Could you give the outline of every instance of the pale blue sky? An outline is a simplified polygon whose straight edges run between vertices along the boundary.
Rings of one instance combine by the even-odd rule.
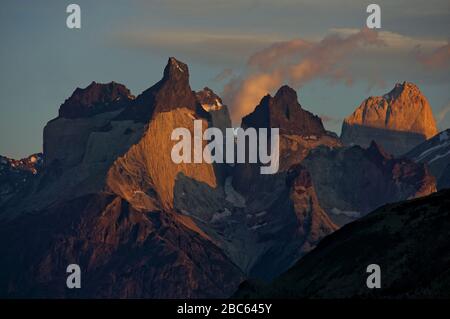
[[[0,54],[0,154],[18,158],[42,150],[42,130],[46,123],[57,115],[58,108],[76,87],[86,87],[91,81],[103,82],[116,81],[124,84],[136,95],[159,80],[168,57],[173,55],[190,66],[192,88],[197,90],[207,85],[220,93],[227,81],[219,82],[214,79],[223,69],[231,69],[238,78],[247,72],[246,64],[250,55],[279,41],[286,41],[299,38],[316,43],[331,33],[347,34],[364,27],[367,15],[365,9],[369,1],[331,0],[326,1],[216,0],[117,1],[113,0],[79,1],[46,1],[2,0],[0,15],[0,31],[2,42]],[[436,117],[450,107],[450,77],[448,57],[443,67],[426,68],[416,59],[415,52],[430,53],[446,43],[450,36],[450,2],[446,0],[414,1],[399,0],[395,1],[378,1],[382,9],[382,39],[386,40],[387,46],[358,52],[348,69],[353,79],[353,85],[330,81],[326,76],[318,76],[297,87],[300,103],[315,114],[329,116],[325,123],[328,128],[339,133],[342,119],[353,111],[366,96],[385,94],[396,82],[409,81],[415,82],[429,99]],[[82,12],[82,30],[67,30],[65,7],[71,3],[80,4]],[[450,126],[450,111],[439,124],[442,129]],[[373,85],[371,78],[374,73],[384,82]]]

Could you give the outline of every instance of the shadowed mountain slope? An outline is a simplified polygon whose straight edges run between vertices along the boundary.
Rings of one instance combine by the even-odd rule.
[[[363,218],[347,225],[327,237],[311,252],[302,258],[295,266],[268,285],[247,282],[242,284],[235,297],[254,298],[450,298],[450,190],[444,190],[423,198],[386,205]],[[381,289],[367,289],[366,280],[369,275],[366,271],[366,267],[371,264],[378,264],[381,268]]]

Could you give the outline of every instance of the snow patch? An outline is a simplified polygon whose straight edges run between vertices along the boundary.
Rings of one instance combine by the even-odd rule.
[[[450,150],[448,150],[448,151],[442,154],[440,154],[436,155],[433,159],[429,160],[428,163],[429,164],[439,159],[448,156],[446,155],[450,155]]]
[[[217,98],[215,104],[211,104],[207,103],[202,104],[203,109],[204,109],[208,112],[212,111],[216,111],[221,110],[223,105],[222,104]]]
[[[446,141],[446,142],[434,146],[428,149],[423,152],[418,156],[415,159],[415,161],[422,161],[422,160],[433,152],[437,151],[437,150],[445,147],[450,146],[450,141]]]
[[[176,67],[177,67],[179,71],[184,72],[181,67],[177,64],[176,63]]]
[[[179,65],[175,59],[171,59],[172,61],[179,71],[184,72],[183,70]]]
[[[331,209],[331,213],[335,214],[336,215],[343,215],[349,217],[355,218],[359,218],[361,215],[361,213],[360,212],[352,211],[344,211],[339,209],[335,207]]]

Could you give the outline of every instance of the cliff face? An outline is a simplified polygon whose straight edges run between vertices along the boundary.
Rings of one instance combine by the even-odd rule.
[[[434,136],[437,132],[436,124],[432,112],[431,108],[427,100],[416,85],[408,82],[396,85],[390,92],[382,96],[368,98],[348,117],[343,122],[341,138],[346,145],[355,144],[367,147],[373,139],[390,153],[395,155],[399,155],[403,154],[430,137]]]
[[[162,79],[154,85],[140,94],[130,106],[125,109],[117,118],[119,120],[132,120],[136,122],[148,122],[152,117],[154,113],[166,112],[178,108],[186,108],[194,112],[199,116],[209,118],[209,114],[202,108],[190,86],[189,81],[189,70],[187,65],[171,57],[165,67]]]
[[[287,86],[282,86],[277,92],[274,97],[268,95],[264,97],[254,111],[242,119],[242,127],[253,127],[258,128],[262,127],[269,128],[280,128],[280,134],[306,136],[314,135],[317,136],[325,135],[326,132],[320,118],[305,110],[301,106],[298,102],[297,93],[291,88]]]
[[[135,98],[124,85],[113,82],[107,84],[103,84],[92,82],[89,86],[83,89],[78,88],[73,92],[72,96],[61,105],[59,111],[59,117],[72,119],[86,117],[105,112],[110,112],[122,108]]]
[[[405,159],[395,159],[374,143],[366,150],[358,146],[345,149],[337,137],[324,129],[320,118],[301,108],[294,89],[283,87],[273,96],[264,97],[254,111],[241,121],[244,128],[280,128],[280,155],[278,172],[269,176],[260,174],[260,164],[174,163],[171,157],[172,147],[179,141],[171,141],[174,128],[186,128],[193,137],[194,120],[201,121],[203,130],[212,126],[224,129],[231,126],[227,108],[219,97],[208,88],[194,93],[190,87],[188,66],[170,57],[160,81],[134,98],[126,87],[118,83],[101,84],[93,83],[84,89],[77,89],[61,107],[57,118],[49,122],[44,129],[44,154],[19,161],[0,158],[0,269],[0,297],[55,297],[200,298],[229,296],[244,278],[273,279],[293,265],[348,219],[339,218],[349,213],[352,220],[387,202],[425,195],[435,190],[435,183],[424,164]],[[66,266],[73,263],[81,265],[83,290],[66,290]],[[202,141],[202,151],[208,141]]]
[[[388,154],[373,141],[368,149],[364,149],[358,146],[331,149],[323,147],[312,150],[303,163],[312,176],[314,186],[318,194],[319,201],[335,223],[341,225],[359,218],[380,206],[387,203],[424,196],[436,191],[436,180],[424,164],[419,164],[407,159],[397,159]]]
[[[7,256],[0,263],[5,272],[0,279],[0,295],[6,296],[49,297],[129,297],[138,298],[225,297],[230,295],[245,276],[270,279],[290,267],[297,259],[315,246],[323,236],[337,229],[321,209],[307,173],[303,168],[294,168],[288,177],[285,172],[267,182],[276,182],[277,190],[267,197],[250,202],[232,186],[232,167],[205,163],[174,163],[171,158],[172,147],[177,141],[170,140],[173,129],[183,127],[193,133],[193,120],[202,120],[203,130],[212,125],[229,125],[228,114],[220,99],[210,89],[196,94],[190,89],[187,65],[170,57],[162,80],[135,98],[127,98],[119,92],[130,95],[125,86],[92,84],[87,89],[77,89],[61,108],[59,117],[49,122],[44,131],[44,169],[25,197],[10,204],[1,213],[0,238],[12,245],[0,245],[0,252]],[[71,263],[80,264],[87,287],[76,293],[65,288],[65,267]],[[121,104],[110,107],[117,99],[120,95]],[[16,236],[25,234],[23,240],[15,240]],[[287,124],[293,129],[294,123]]]
[[[157,210],[142,212],[135,209],[125,200],[113,194],[102,193],[84,196],[52,206],[33,215],[29,214],[17,219],[2,224],[0,251],[5,255],[0,261],[2,272],[0,276],[0,295],[16,298],[199,298],[228,297],[243,278],[240,270],[205,236],[200,235],[191,229],[174,212]],[[66,289],[66,267],[73,263],[78,263],[81,269],[82,289]]]
[[[248,203],[246,214],[246,222],[255,234],[260,252],[250,271],[250,278],[260,278],[270,280],[279,273],[281,269],[288,269],[293,263],[311,250],[327,235],[333,232],[338,228],[321,208],[312,183],[310,175],[301,165],[296,165],[283,174],[272,181],[280,181],[280,177],[284,176],[284,187],[274,184],[271,189],[277,196],[272,197],[273,201],[269,206],[266,201],[271,199],[268,195],[259,201],[253,200]],[[263,211],[263,205],[268,205]]]
[[[253,234],[251,240],[241,237],[240,243],[248,247],[246,256],[241,253],[240,261],[252,276],[259,278],[270,279],[281,269],[286,269],[295,260],[311,249],[327,234],[331,233],[336,227],[329,219],[320,206],[308,173],[304,168],[298,165],[311,149],[319,145],[339,145],[339,141],[324,130],[320,119],[300,107],[295,90],[283,86],[273,98],[269,96],[264,97],[254,111],[242,119],[242,128],[280,128],[280,164],[279,171],[272,175],[260,175],[260,163],[244,163],[235,165],[228,180],[230,187],[241,196],[245,207],[237,209],[248,217],[237,222],[235,227],[239,230],[244,222]]]
[[[223,104],[222,99],[210,89],[206,86],[203,90],[196,92],[196,96],[202,107],[210,114],[212,126],[221,129],[224,133],[226,128],[231,128],[232,126],[229,111],[227,106]]]
[[[122,156],[117,159],[108,171],[107,182],[108,188],[131,202],[139,206],[149,202],[150,206],[144,205],[143,209],[150,209],[154,207],[152,196],[154,193],[158,194],[158,200],[164,209],[173,209],[175,183],[181,175],[207,185],[212,188],[218,187],[218,181],[212,164],[202,163],[174,163],[171,158],[172,147],[178,142],[170,140],[173,129],[182,127],[190,130],[192,136],[194,136],[194,130],[193,119],[197,119],[194,112],[185,108],[180,108],[167,112],[162,112],[155,114],[145,133],[138,143],[134,145]],[[187,190],[189,197],[203,196],[201,194],[191,193]],[[203,129],[208,128],[208,123],[203,119]],[[203,142],[204,147],[207,142]]]
[[[299,104],[295,90],[287,86],[283,86],[277,92],[274,97],[268,95],[262,98],[260,103],[255,107],[254,111],[242,118],[242,128],[267,128],[268,132],[272,128],[279,128],[279,172],[285,172],[293,166],[300,163],[306,157],[310,150],[321,145],[326,145],[332,147],[337,147],[341,145],[339,139],[325,130],[320,118],[305,110]],[[267,185],[267,179],[271,179],[271,176],[261,176],[259,169],[260,164],[246,164],[237,164],[233,174],[233,185],[240,191],[247,194],[252,197],[257,197],[260,190],[264,192],[265,185]],[[251,183],[249,181],[259,181]]]
[[[450,161],[450,129],[443,131],[412,149],[403,156],[407,157],[415,162],[427,164],[431,172],[438,182],[438,188],[441,189],[446,187],[450,184],[450,180],[448,180],[448,169]]]
[[[233,297],[239,298],[383,298],[410,298],[429,299],[450,297],[450,278],[449,274],[450,246],[450,238],[448,234],[450,227],[450,190],[445,190],[422,198],[386,205],[355,222],[349,224],[323,239],[316,249],[304,257],[289,270],[267,286],[246,282]],[[381,289],[367,289],[366,282],[368,276],[367,265],[378,264],[381,268]]]
[[[172,298],[227,297],[242,279],[243,273],[217,243],[197,225],[196,221],[176,208],[174,202],[174,189],[180,178],[191,178],[193,185],[205,185],[214,190],[219,187],[213,164],[174,164],[171,158],[171,148],[177,142],[170,139],[173,128],[185,127],[193,131],[193,119],[201,119],[205,130],[208,126],[209,114],[203,110],[189,86],[187,66],[171,57],[165,69],[163,79],[135,99],[130,99],[119,108],[108,109],[107,105],[116,100],[117,90],[95,84],[83,90],[77,89],[69,100],[61,108],[59,117],[49,122],[44,131],[45,169],[26,197],[9,205],[1,214],[1,238],[10,243],[16,235],[25,236],[11,245],[1,245],[0,250],[9,256],[1,261],[1,268],[6,271],[0,280],[0,295],[6,296],[49,297],[95,297]],[[71,263],[80,264],[87,288],[75,293],[65,288],[65,267]],[[191,187],[185,192],[193,202],[206,196]],[[80,112],[76,117],[75,100],[79,102]],[[83,110],[95,104],[95,112]],[[67,105],[71,105],[69,117]],[[115,84],[114,88],[125,88]]]

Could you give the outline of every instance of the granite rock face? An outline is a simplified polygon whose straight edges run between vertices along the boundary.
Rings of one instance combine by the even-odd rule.
[[[110,90],[111,97],[87,93],[99,86],[89,87],[73,95],[70,117],[65,111],[46,125],[44,132],[44,169],[32,184],[30,191],[19,200],[11,202],[0,213],[0,236],[4,243],[0,247],[1,259],[0,295],[20,297],[59,297],[200,298],[229,296],[245,277],[271,279],[287,269],[336,227],[321,208],[307,172],[301,167],[286,167],[284,172],[268,181],[267,188],[278,187],[270,196],[258,201],[247,200],[233,185],[233,168],[209,163],[173,163],[170,152],[177,141],[170,139],[174,128],[185,127],[192,133],[194,120],[201,120],[203,129],[213,125],[229,125],[228,114],[220,99],[209,89],[197,94],[190,89],[187,65],[170,57],[161,81],[139,95],[116,108],[105,107],[115,100],[116,91]],[[85,288],[75,293],[65,288],[65,269],[69,263],[79,264],[86,279]],[[94,104],[96,111],[82,111]],[[78,115],[75,101],[81,100]]]
[[[305,110],[301,106],[298,102],[297,93],[291,88],[285,85],[278,90],[274,97],[268,95],[264,97],[254,111],[242,119],[242,127],[269,128],[280,128],[280,134],[306,136],[312,135],[317,136],[325,135],[326,133],[320,118]]]
[[[251,277],[270,279],[281,269],[285,269],[295,259],[299,258],[316,245],[322,238],[337,228],[320,207],[314,188],[310,182],[310,174],[299,164],[311,149],[320,145],[336,146],[340,144],[339,140],[325,131],[319,118],[301,108],[294,90],[286,86],[279,89],[277,93],[273,98],[269,96],[264,97],[254,111],[242,119],[242,128],[279,128],[280,135],[279,148],[280,155],[278,173],[270,175],[262,175],[260,171],[261,163],[239,163],[234,166],[229,179],[230,187],[241,196],[245,205],[241,210],[248,217],[246,222],[254,232],[256,236],[255,244],[249,240],[242,240],[242,245],[253,246],[245,258],[251,257],[250,261],[245,261]],[[237,222],[235,226],[239,229],[242,222]]]
[[[0,251],[6,255],[0,261],[2,272],[0,279],[0,295],[13,298],[213,298],[229,296],[243,278],[242,273],[209,238],[191,229],[187,220],[182,220],[179,215],[173,212],[156,210],[143,212],[137,210],[125,200],[113,194],[99,193],[84,196],[52,206],[35,214],[29,214],[2,224]],[[79,264],[81,271],[82,289],[66,289],[66,266],[74,263]]]
[[[209,114],[204,110],[198,101],[195,94],[192,90],[189,83],[189,70],[187,65],[179,61],[172,56],[165,67],[162,79],[151,87],[140,94],[117,118],[119,120],[132,120],[136,122],[147,122],[156,114],[162,112],[167,112],[177,108],[186,108],[192,111],[201,117],[209,118]]]
[[[169,57],[161,80],[134,98],[124,86],[116,83],[91,85],[84,89],[77,89],[60,108],[59,116],[48,123],[44,130],[44,154],[17,162],[0,157],[0,186],[9,185],[8,191],[0,194],[0,297],[147,298],[202,298],[230,296],[245,278],[271,280],[288,269],[346,221],[333,218],[333,213],[352,210],[364,213],[386,202],[425,195],[435,190],[434,178],[429,175],[425,164],[392,157],[374,143],[367,150],[357,146],[345,149],[337,136],[325,130],[320,119],[300,106],[296,92],[287,86],[281,87],[275,95],[263,97],[260,104],[241,121],[244,128],[280,128],[279,172],[271,175],[260,175],[261,163],[232,164],[228,163],[194,162],[192,158],[195,143],[191,143],[191,163],[175,163],[171,157],[172,148],[180,141],[171,139],[174,128],[185,128],[193,137],[194,121],[201,121],[203,131],[212,126],[224,130],[231,125],[228,110],[218,95],[208,88],[195,93],[190,87],[188,65]],[[73,263],[79,264],[82,270],[83,290],[66,290],[66,266]],[[209,141],[201,140],[202,151]],[[10,183],[12,175],[19,178]],[[19,182],[24,175],[26,183]]]
[[[416,85],[408,82],[401,83],[397,83],[390,92],[382,96],[370,97],[364,101],[351,115],[344,120],[342,128],[341,138],[344,144],[349,145],[355,144],[365,147],[369,146],[370,142],[374,140],[379,144],[388,152],[395,155],[401,155],[437,133],[436,125],[429,102]]]
[[[357,219],[361,217],[380,206],[387,203],[424,196],[436,191],[436,181],[425,164],[417,163],[405,158],[397,159],[388,154],[376,143],[372,142],[369,148],[365,149],[358,146],[331,149],[327,147],[313,149],[302,163],[312,175],[313,183],[318,195],[319,201],[322,206],[336,224],[341,225]]]
[[[222,99],[209,88],[205,87],[203,90],[196,92],[196,96],[201,105],[211,116],[211,120],[212,126],[221,129],[224,134],[226,128],[231,128],[232,126],[231,120],[228,108],[227,106],[223,104]]]
[[[174,164],[170,157],[172,147],[176,141],[171,141],[171,131],[178,126],[193,129],[193,119],[200,119],[207,129],[209,114],[202,109],[189,85],[186,65],[171,57],[165,69],[163,79],[150,89],[113,111],[95,112],[75,118],[59,117],[49,122],[44,131],[44,171],[34,182],[29,193],[6,207],[0,214],[2,238],[6,244],[0,246],[0,252],[8,257],[1,259],[0,296],[55,297],[200,298],[229,296],[243,278],[243,273],[214,239],[204,232],[193,218],[175,207],[173,190],[181,175],[193,179],[195,185],[207,185],[213,189],[220,187],[213,164]],[[65,268],[72,263],[79,264],[83,272],[86,288],[74,293],[65,288]],[[193,202],[205,196],[192,187],[187,194]],[[102,96],[97,104],[114,99],[115,91],[109,91],[110,97]],[[80,110],[86,106],[80,102]]]
[[[77,88],[73,93],[70,98],[65,101],[60,107],[59,112],[59,117],[70,119],[86,117],[105,112],[110,112],[122,108],[135,98],[124,85],[113,82],[103,84],[92,82],[89,86],[83,89]]]

